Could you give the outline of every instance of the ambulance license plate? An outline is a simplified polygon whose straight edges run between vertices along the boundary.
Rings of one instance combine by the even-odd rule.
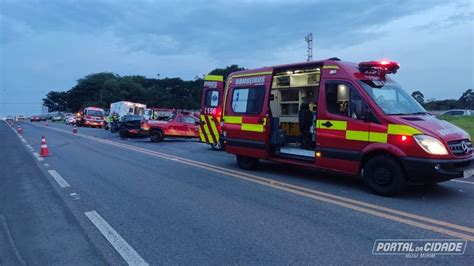
[[[472,168],[464,170],[464,178],[470,178],[468,177],[474,176],[474,168]]]

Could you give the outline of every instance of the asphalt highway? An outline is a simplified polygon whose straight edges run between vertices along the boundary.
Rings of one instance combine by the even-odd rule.
[[[324,173],[271,162],[262,162],[257,171],[240,170],[233,155],[213,150],[208,146],[191,139],[168,139],[160,143],[152,143],[147,139],[121,139],[116,135],[102,129],[78,128],[78,134],[72,134],[72,127],[57,123],[21,123],[23,133],[19,135],[2,121],[0,127],[0,200],[0,256],[5,264],[276,264],[366,264],[370,263],[411,264],[471,264],[474,259],[474,178],[455,180],[428,187],[422,186],[410,187],[406,193],[394,198],[387,198],[373,195],[358,178]],[[464,255],[438,255],[434,258],[411,259],[401,255],[373,255],[372,250],[376,239],[460,239],[468,241]],[[41,136],[45,136],[51,156],[42,158],[33,155],[40,150]]]

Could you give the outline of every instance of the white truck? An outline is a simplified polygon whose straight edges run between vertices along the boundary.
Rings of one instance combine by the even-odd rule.
[[[117,102],[111,103],[110,108],[110,115],[114,112],[118,114],[120,118],[120,120],[123,116],[128,115],[136,115],[143,116],[146,108],[145,104],[136,103],[125,101],[119,101],[121,102]]]

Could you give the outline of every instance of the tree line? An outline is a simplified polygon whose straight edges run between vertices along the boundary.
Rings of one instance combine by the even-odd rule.
[[[430,110],[439,110],[462,109],[474,109],[474,92],[472,89],[468,89],[457,99],[450,99],[440,100],[430,99],[426,100],[422,92],[418,91],[414,91],[411,95],[414,99],[422,105],[425,109]]]
[[[148,106],[164,108],[191,109],[199,109],[201,105],[201,96],[203,84],[203,78],[197,77],[193,80],[183,80],[180,78],[148,78],[140,75],[124,76],[108,72],[101,72],[88,75],[78,80],[76,85],[67,91],[49,91],[43,101],[43,105],[47,107],[49,112],[75,112],[87,106],[95,106],[108,109],[111,103],[124,100],[134,102],[143,103]],[[231,73],[235,71],[243,70],[245,69],[236,65],[232,65],[222,69],[218,68],[213,70],[208,74],[213,75],[222,75],[226,77]]]

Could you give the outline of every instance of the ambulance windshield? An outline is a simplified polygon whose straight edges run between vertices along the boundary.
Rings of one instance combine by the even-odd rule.
[[[393,82],[389,81],[385,81],[359,80],[359,83],[377,104],[382,110],[385,114],[390,115],[405,115],[426,114],[426,110],[414,99],[409,95],[397,84]]]

